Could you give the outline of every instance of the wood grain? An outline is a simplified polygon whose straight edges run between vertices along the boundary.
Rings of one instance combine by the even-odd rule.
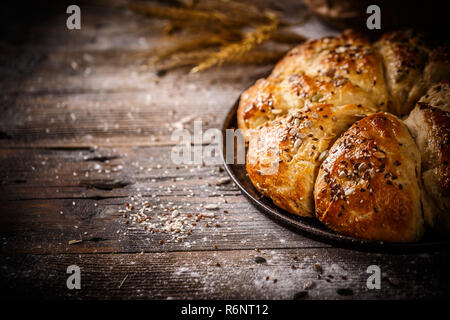
[[[4,25],[0,46],[0,207],[0,261],[1,292],[16,298],[168,299],[291,299],[299,292],[307,299],[341,299],[440,298],[449,296],[449,252],[401,255],[366,253],[334,248],[285,229],[264,216],[246,200],[233,183],[217,185],[218,179],[227,176],[220,165],[174,164],[169,155],[177,143],[170,138],[175,123],[180,122],[192,133],[194,120],[202,120],[204,129],[220,127],[229,109],[244,89],[269,71],[272,66],[226,66],[189,76],[186,68],[173,71],[161,77],[141,59],[135,58],[137,54],[169,45],[171,41],[161,35],[163,23],[134,15],[123,8],[125,1],[82,1],[82,30],[69,32],[65,27],[65,9],[61,3],[49,10],[43,8],[43,21],[30,20],[34,25],[24,25],[25,18]],[[214,219],[205,219],[192,226],[192,234],[181,242],[172,241],[169,233],[151,233],[140,225],[132,224],[122,211],[127,203],[134,203],[133,197],[157,206],[152,213],[155,217],[176,208],[182,216],[208,211],[204,205],[218,204]],[[69,291],[65,286],[67,265],[78,264],[82,270],[82,291]],[[366,268],[373,263],[379,265],[383,273],[382,290],[366,290]],[[333,33],[314,19],[300,29],[314,37]],[[324,270],[320,280],[313,266],[318,261]],[[255,264],[255,256],[265,257],[267,263]],[[311,280],[315,281],[310,290],[303,287]],[[70,244],[73,239],[83,241]]]
[[[277,225],[261,214],[245,199],[233,183],[217,185],[218,179],[226,175],[221,166],[175,165],[170,160],[171,147],[137,147],[139,148],[85,149],[80,150],[47,148],[37,149],[5,149],[1,151],[1,204],[5,209],[0,218],[0,227],[8,243],[2,247],[5,252],[24,252],[43,253],[66,252],[131,252],[169,250],[213,249],[213,245],[227,249],[314,246],[327,246],[295,234]],[[142,198],[136,207],[145,200],[158,207],[153,214],[162,213],[165,207],[177,207],[181,215],[208,211],[201,206],[212,203],[219,204],[219,210],[213,211],[216,216],[215,222],[220,224],[221,228],[208,228],[203,221],[193,228],[193,234],[183,243],[167,243],[159,246],[159,239],[167,242],[168,234],[153,235],[138,225],[126,225],[121,210],[125,209],[125,202],[133,203],[131,198],[140,194]],[[67,242],[77,239],[87,239],[82,243],[70,246]]]
[[[418,255],[384,255],[361,253],[346,250],[330,249],[283,249],[255,251],[249,250],[186,252],[169,252],[138,254],[89,254],[29,255],[22,259],[12,256],[3,256],[1,274],[7,281],[2,289],[6,289],[12,294],[29,297],[78,299],[82,298],[97,299],[253,299],[293,299],[297,293],[306,291],[305,299],[394,299],[448,298],[449,276],[447,270],[448,253],[437,253]],[[68,290],[66,286],[67,275],[66,270],[69,265],[78,265],[81,270],[81,290]],[[382,272],[381,289],[368,290],[366,284],[369,275],[366,271],[369,265],[378,265]],[[267,262],[257,264],[254,257],[263,257]],[[320,265],[322,273],[317,272],[316,264]]]

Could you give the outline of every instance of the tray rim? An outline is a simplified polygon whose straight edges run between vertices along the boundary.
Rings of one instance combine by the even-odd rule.
[[[315,218],[300,217],[290,213],[278,207],[274,203],[267,204],[252,195],[243,184],[234,172],[235,164],[228,164],[225,159],[226,149],[226,145],[225,141],[227,129],[237,129],[237,111],[241,95],[238,98],[227,114],[221,128],[222,137],[221,156],[223,164],[227,173],[248,200],[261,212],[277,223],[297,233],[321,242],[329,244],[336,247],[341,247],[355,250],[377,252],[405,253],[414,252],[427,252],[439,250],[450,250],[450,240],[437,240],[426,242],[421,241],[408,243],[395,243],[371,240],[359,239],[339,234],[335,232],[323,225],[324,229],[320,229],[304,221]]]

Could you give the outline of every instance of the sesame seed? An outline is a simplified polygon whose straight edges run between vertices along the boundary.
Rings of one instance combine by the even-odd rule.
[[[385,158],[385,154],[381,152],[377,151],[378,152],[374,152],[373,154],[376,158],[380,158],[381,159]]]

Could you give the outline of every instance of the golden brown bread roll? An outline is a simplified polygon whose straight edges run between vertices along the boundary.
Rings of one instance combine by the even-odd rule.
[[[388,111],[399,116],[407,115],[429,86],[450,76],[450,49],[444,46],[433,49],[426,45],[421,36],[410,30],[387,33],[373,45],[365,37],[348,30],[338,37],[329,37],[308,41],[292,49],[275,67],[269,77],[260,80],[242,94],[238,110],[238,123],[241,130],[245,133],[247,129],[252,129],[287,112],[291,108],[306,108],[317,102],[337,105],[352,104],[361,104],[375,111]]]
[[[389,105],[389,111],[400,116],[408,114],[414,104],[417,100],[425,91],[425,83],[423,73],[428,57],[428,50],[420,36],[414,34],[411,30],[404,32],[395,32],[386,34],[374,45],[376,49],[382,57],[386,71],[385,75],[390,98]]]
[[[389,111],[399,116],[404,116],[408,114],[414,106],[417,101],[425,92],[429,86],[436,82],[446,78],[450,75],[450,60],[448,48],[444,47],[440,47],[432,49],[424,43],[422,37],[410,30],[389,33],[383,36],[374,46],[381,56],[385,67],[385,76],[389,93]]]
[[[425,96],[421,98],[405,122],[416,141],[422,157],[423,205],[425,220],[432,228],[448,233],[450,230],[450,168],[449,164],[450,160],[450,81],[445,81],[430,88]]]
[[[327,104],[319,104],[305,110],[292,109],[290,113],[265,124],[259,130],[249,130],[249,147],[247,155],[247,169],[248,175],[255,187],[263,194],[271,198],[276,205],[292,213],[304,216],[314,216],[313,187],[318,168],[325,157],[328,149],[338,135],[344,131],[354,122],[370,111],[358,105],[351,105],[335,106]]]
[[[332,229],[340,233],[359,238],[393,242],[407,242],[419,240],[424,230],[420,199],[419,177],[420,173],[420,154],[408,130],[401,120],[388,113],[377,113],[364,118],[357,122],[338,139],[330,150],[329,155],[320,168],[315,186],[315,193],[316,215],[322,222]]]
[[[336,38],[326,38],[308,41],[291,50],[275,67],[268,79],[260,79],[241,96],[238,112],[238,123],[241,130],[253,129],[266,122],[286,113],[290,108],[307,108],[313,104],[322,103],[337,105],[360,104],[375,111],[385,110],[388,97],[384,82],[382,65],[380,60],[368,40],[352,32],[347,32]]]

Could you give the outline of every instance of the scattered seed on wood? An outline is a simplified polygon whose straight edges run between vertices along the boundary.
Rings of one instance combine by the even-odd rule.
[[[128,273],[121,282],[118,287],[118,289],[120,289],[128,277]]]
[[[218,185],[224,185],[230,183],[231,179],[228,177],[224,177],[217,179],[216,184],[216,185],[220,186]]]
[[[321,274],[322,272],[323,274],[323,269],[321,265],[319,263],[315,263],[314,265],[314,269],[316,272]]]
[[[71,240],[67,243],[70,245],[80,243],[84,241],[81,239],[77,240]]]
[[[305,290],[309,290],[314,288],[315,286],[315,282],[312,280],[308,280],[305,284],[303,288]]]
[[[266,263],[266,259],[262,257],[258,256],[257,255],[254,259],[255,262],[259,264]]]

